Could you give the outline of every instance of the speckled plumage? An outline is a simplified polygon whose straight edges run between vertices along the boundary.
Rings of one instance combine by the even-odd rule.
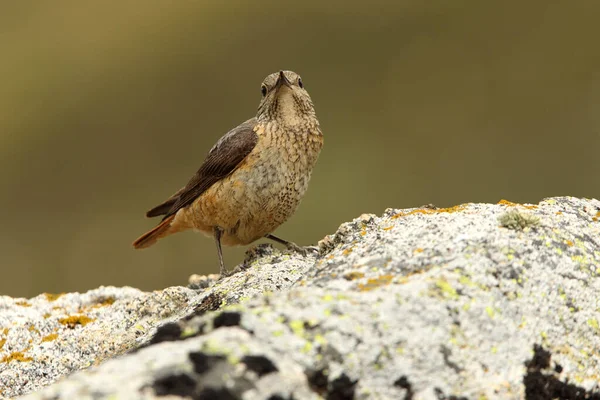
[[[248,244],[273,231],[294,213],[306,191],[312,170],[323,143],[322,136],[317,125],[299,126],[292,130],[273,123],[262,124],[258,122],[254,130],[259,138],[255,148],[232,174],[216,183],[188,207],[181,210],[175,218],[173,225],[183,224],[212,235],[214,225],[223,229],[222,243],[226,245]]]
[[[162,237],[176,232],[192,229],[216,236],[217,242],[227,245],[245,245],[271,233],[294,213],[306,191],[311,174],[323,144],[323,137],[310,97],[304,88],[300,77],[291,70],[269,75],[262,83],[263,98],[259,106],[257,116],[245,122],[222,137],[210,151],[203,165],[187,185],[163,203],[148,212],[148,216],[165,215],[161,224],[138,239],[133,245],[137,248],[148,247]]]

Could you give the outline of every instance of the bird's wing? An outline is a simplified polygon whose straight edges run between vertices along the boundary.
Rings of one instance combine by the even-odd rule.
[[[169,211],[176,202],[181,194],[184,192],[185,187],[183,187],[170,197],[162,203],[154,207],[146,212],[146,217],[150,218],[160,216],[168,213]]]
[[[209,152],[203,164],[190,180],[187,185],[161,204],[148,211],[146,215],[151,217],[165,214],[163,220],[174,214],[179,210],[189,205],[215,183],[232,173],[252,150],[258,141],[258,137],[254,130],[256,119],[252,118],[230,131],[219,140]]]

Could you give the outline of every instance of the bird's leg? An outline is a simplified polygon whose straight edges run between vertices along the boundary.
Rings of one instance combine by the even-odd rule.
[[[276,236],[271,234],[266,234],[265,237],[283,245],[284,245],[290,250],[300,253],[305,256],[308,254],[308,250],[314,250],[314,248],[310,247],[303,247],[299,246],[293,242],[287,241]]]
[[[220,227],[216,226],[214,228],[214,236],[218,254],[220,269],[220,273],[221,277],[224,277],[228,275],[228,273],[226,269],[225,269],[222,252],[221,244],[221,240],[222,230]]]

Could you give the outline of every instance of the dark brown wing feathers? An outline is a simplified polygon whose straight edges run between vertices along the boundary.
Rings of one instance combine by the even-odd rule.
[[[185,188],[182,188],[169,198],[162,203],[156,206],[150,210],[146,212],[146,217],[150,218],[162,215],[167,214],[172,207],[175,203]]]
[[[243,123],[223,136],[210,151],[202,165],[185,187],[181,189],[166,201],[150,210],[145,214],[149,217],[164,215],[164,220],[175,214],[180,209],[189,205],[215,183],[233,172],[244,158],[253,150],[259,138],[254,131],[257,119],[253,118]]]

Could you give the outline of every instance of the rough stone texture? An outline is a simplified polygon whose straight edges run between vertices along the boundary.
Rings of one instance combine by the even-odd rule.
[[[326,399],[520,399],[600,399],[600,201],[564,197],[545,200],[538,205],[518,205],[504,201],[498,204],[467,204],[445,209],[387,210],[383,216],[365,215],[341,226],[337,232],[321,241],[319,257],[283,253],[261,245],[248,260],[247,269],[216,283],[209,279],[199,280],[199,292],[177,287],[149,294],[130,289],[103,288],[83,295],[69,294],[54,301],[66,310],[52,310],[52,303],[42,297],[28,300],[32,307],[16,306],[17,300],[5,298],[0,301],[0,326],[9,328],[7,342],[0,351],[0,358],[23,348],[25,360],[0,363],[0,385],[6,397],[35,390],[70,372],[132,349],[129,353],[82,371],[25,398],[30,399],[114,399],[169,398]],[[69,329],[57,321],[62,315],[71,315],[79,309],[95,321]],[[39,342],[56,328],[59,336],[52,342]],[[112,292],[114,304],[99,300]],[[45,312],[57,313],[44,319]]]
[[[198,291],[183,287],[172,287],[164,290],[147,293],[131,288],[102,287],[85,293],[53,294],[43,294],[32,299],[12,298],[0,295],[0,398],[16,396],[37,390],[74,371],[86,368],[127,352],[151,341],[158,326],[166,325],[164,332],[176,321],[188,315],[216,309],[223,305],[237,303],[265,292],[272,292],[288,288],[315,262],[315,255],[310,253],[306,258],[298,254],[280,253],[267,246],[259,246],[248,253],[247,263],[253,267],[215,284],[217,276],[195,277],[193,287],[215,286],[205,292]]]

